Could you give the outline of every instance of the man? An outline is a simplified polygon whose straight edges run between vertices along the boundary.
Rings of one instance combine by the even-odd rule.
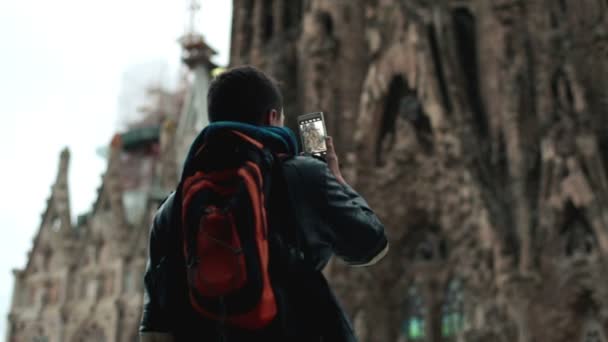
[[[293,228],[301,239],[299,266],[290,265],[283,276],[271,276],[278,297],[284,304],[279,315],[284,318],[281,323],[271,324],[263,331],[250,331],[224,326],[219,331],[217,322],[197,314],[189,305],[185,280],[185,263],[180,243],[179,215],[173,213],[181,196],[172,194],[161,207],[155,217],[150,233],[149,256],[145,277],[145,299],[140,329],[142,341],[188,341],[192,340],[225,341],[355,341],[351,325],[320,272],[334,254],[352,266],[365,266],[373,264],[383,257],[389,248],[382,224],[363,199],[346,182],[341,174],[338,161],[331,138],[327,137],[327,154],[324,161],[308,156],[298,156],[295,138],[292,132],[283,126],[284,121],[282,96],[274,80],[253,67],[245,66],[226,71],[213,80],[208,93],[208,113],[211,124],[194,141],[184,167],[184,173],[193,172],[192,160],[216,131],[228,128],[239,131],[245,135],[255,134],[263,139],[268,139],[268,146],[285,155],[293,155],[284,160],[281,166],[287,190],[278,203],[290,203],[287,217],[294,219]],[[282,258],[270,252],[270,262],[278,264]],[[270,208],[269,215],[279,215]],[[270,225],[270,230],[279,229]]]

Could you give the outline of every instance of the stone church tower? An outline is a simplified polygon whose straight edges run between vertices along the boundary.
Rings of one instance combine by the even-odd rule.
[[[608,250],[608,2],[601,0],[446,0],[426,1],[404,0],[243,0],[234,2],[231,65],[250,63],[261,67],[283,83],[288,121],[292,128],[296,115],[319,110],[326,112],[327,126],[335,140],[348,181],[364,194],[386,224],[392,247],[388,257],[374,268],[352,270],[335,261],[327,273],[353,319],[362,342],[379,341],[608,341],[608,280],[606,273]]]
[[[150,104],[142,109],[143,119],[130,124],[126,131],[115,135],[108,149],[108,165],[91,211],[72,224],[67,177],[70,155],[67,149],[61,153],[58,174],[25,268],[14,271],[15,283],[9,321],[8,342],[103,342],[107,341],[134,342],[139,340],[138,332],[143,300],[143,277],[147,255],[148,234],[151,221],[160,203],[177,186],[178,174],[190,142],[206,124],[206,94],[214,65],[209,60],[215,52],[206,44],[202,35],[190,30],[179,40],[183,47],[183,61],[193,73],[192,82],[176,93],[156,88],[149,89]]]

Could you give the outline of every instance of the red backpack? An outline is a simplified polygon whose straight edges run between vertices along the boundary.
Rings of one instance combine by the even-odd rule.
[[[258,330],[268,326],[278,314],[278,306],[269,271],[269,251],[267,202],[270,195],[270,181],[275,157],[262,143],[236,130],[228,130],[222,136],[207,142],[196,152],[189,174],[185,173],[182,182],[181,212],[183,253],[185,258],[189,299],[194,310],[204,316],[239,328]]]

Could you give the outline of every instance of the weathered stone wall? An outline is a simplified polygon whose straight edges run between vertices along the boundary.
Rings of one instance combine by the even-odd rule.
[[[76,224],[72,224],[70,214],[67,178],[69,155],[67,150],[62,153],[57,180],[53,186],[47,207],[24,269],[15,271],[15,286],[9,320],[8,342],[33,341],[57,342],[62,341],[137,341],[143,298],[143,274],[145,266],[148,228],[160,199],[149,194],[143,199],[144,213],[137,221],[129,221],[130,204],[126,203],[125,193],[133,189],[132,179],[136,181],[138,190],[144,189],[151,190],[154,180],[166,178],[155,174],[158,164],[156,155],[138,151],[125,152],[118,138],[111,144],[108,165],[97,200],[90,214],[80,218]],[[167,170],[171,167],[160,168]]]

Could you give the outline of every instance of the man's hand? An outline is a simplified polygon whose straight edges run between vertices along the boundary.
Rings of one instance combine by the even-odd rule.
[[[331,136],[326,136],[325,139],[327,149],[326,156],[326,160],[329,168],[339,182],[346,185],[346,182],[341,174],[338,157],[335,151],[333,140]]]

